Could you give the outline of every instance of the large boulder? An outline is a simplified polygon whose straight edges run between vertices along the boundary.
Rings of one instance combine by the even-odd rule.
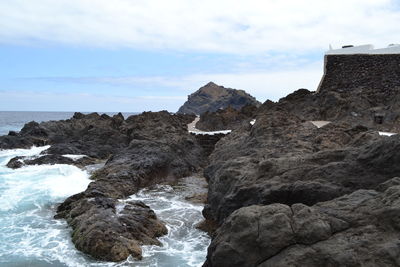
[[[216,84],[212,82],[210,82],[198,90],[194,93],[188,96],[188,100],[179,108],[178,113],[185,114],[194,114],[199,115],[205,112],[214,112],[220,109],[224,109],[230,106],[235,109],[239,109],[246,105],[250,105],[259,106],[261,103],[257,101],[254,97],[250,95],[243,90],[239,90],[228,88],[223,87]]]
[[[142,255],[141,245],[161,245],[157,238],[167,233],[167,229],[163,223],[158,220],[154,212],[142,202],[136,201],[120,202],[115,199],[93,194],[91,198],[85,197],[88,195],[81,193],[67,199],[63,204],[58,207],[58,213],[55,218],[65,218],[72,227],[72,240],[76,248],[88,254],[97,259],[109,261],[120,261],[124,260],[131,255],[137,259],[141,259]]]
[[[379,192],[372,190],[360,190],[333,200],[319,203],[311,207],[303,204],[283,205],[285,204],[257,205],[241,208],[232,213],[218,230],[208,250],[207,262],[203,266],[234,267],[258,266],[262,267],[297,266],[400,266],[400,221],[398,215],[400,211],[400,188],[397,177],[391,187],[383,186],[384,192]]]

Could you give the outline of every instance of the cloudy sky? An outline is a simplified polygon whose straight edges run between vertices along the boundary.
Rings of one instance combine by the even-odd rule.
[[[299,88],[316,89],[322,74],[323,56],[330,44],[335,48],[348,44],[373,44],[377,47],[384,47],[392,43],[400,43],[400,0],[201,0],[12,0],[0,0],[0,110],[73,111],[135,111],[167,109],[174,112],[186,99],[188,95],[211,80],[227,87],[244,89],[262,101],[269,99],[276,100]]]

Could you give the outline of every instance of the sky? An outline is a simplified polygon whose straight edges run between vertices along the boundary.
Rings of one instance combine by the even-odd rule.
[[[330,47],[339,48],[343,45],[373,44],[377,48],[400,42],[400,0],[201,0],[34,0],[0,0],[0,110],[49,111],[64,111],[133,112],[167,110],[174,112],[185,102],[187,96],[210,81],[227,87],[245,90],[262,102],[268,99],[275,101],[300,88],[316,90],[322,75],[324,52]]]

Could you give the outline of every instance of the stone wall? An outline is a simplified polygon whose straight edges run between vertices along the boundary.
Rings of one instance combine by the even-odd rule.
[[[400,54],[387,54],[383,55],[373,54],[356,54],[352,55],[325,55],[325,60],[324,75],[318,88],[318,92],[322,92],[326,90],[330,90],[341,91],[346,90],[379,89],[379,90],[400,88]]]

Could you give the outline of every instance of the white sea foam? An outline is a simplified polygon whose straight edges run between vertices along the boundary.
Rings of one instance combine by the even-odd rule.
[[[68,158],[69,158],[75,161],[80,159],[86,157],[86,155],[78,155],[70,154],[66,154],[61,156]]]
[[[384,136],[390,136],[395,135],[398,133],[384,132],[379,132],[378,131],[379,135]]]
[[[50,147],[46,147],[35,147],[31,149],[24,149],[4,150],[0,151],[0,266],[45,266],[49,265],[70,266],[81,266],[85,259],[83,255],[75,249],[70,239],[69,229],[65,221],[53,219],[56,204],[63,201],[66,197],[85,190],[90,181],[87,173],[73,166],[65,165],[53,165],[27,166],[14,170],[10,169],[4,166],[14,156],[35,156]]]
[[[29,149],[16,149],[4,150],[0,150],[0,166],[2,166],[6,165],[11,158],[18,156],[26,156],[24,157],[33,156],[37,156],[42,152],[51,147],[49,146],[44,146],[40,147],[33,147]]]
[[[151,190],[143,190],[130,199],[142,200],[154,210],[160,219],[166,222],[169,233],[160,239],[164,247],[146,246],[143,249],[144,260],[140,262],[130,258],[123,262],[117,263],[96,261],[86,256],[75,248],[70,238],[70,229],[64,220],[57,220],[53,218],[56,205],[69,196],[85,190],[90,181],[88,173],[73,166],[65,165],[53,165],[27,166],[14,170],[10,169],[4,166],[14,156],[36,156],[49,147],[34,148],[30,149],[0,150],[0,266],[69,266],[73,267],[88,266],[104,267],[125,266],[201,266],[205,259],[206,249],[210,241],[208,236],[194,227],[202,218],[201,212],[202,206],[187,202],[179,192],[170,186],[161,186]],[[123,209],[124,200],[118,206],[119,210]]]
[[[151,190],[145,189],[132,196],[129,200],[138,200],[142,201],[151,207],[155,212],[160,220],[164,221],[168,229],[168,235],[159,238],[163,245],[162,247],[156,246],[143,246],[143,261],[137,262],[132,259],[128,259],[126,263],[134,264],[134,266],[201,266],[205,260],[207,249],[210,242],[209,236],[205,233],[195,228],[195,225],[204,219],[201,213],[203,206],[198,204],[193,204],[185,200],[178,190],[176,190],[170,186],[158,186]]]
[[[224,134],[228,134],[233,130],[222,130],[218,131],[188,131],[191,133],[198,135],[207,135]]]

